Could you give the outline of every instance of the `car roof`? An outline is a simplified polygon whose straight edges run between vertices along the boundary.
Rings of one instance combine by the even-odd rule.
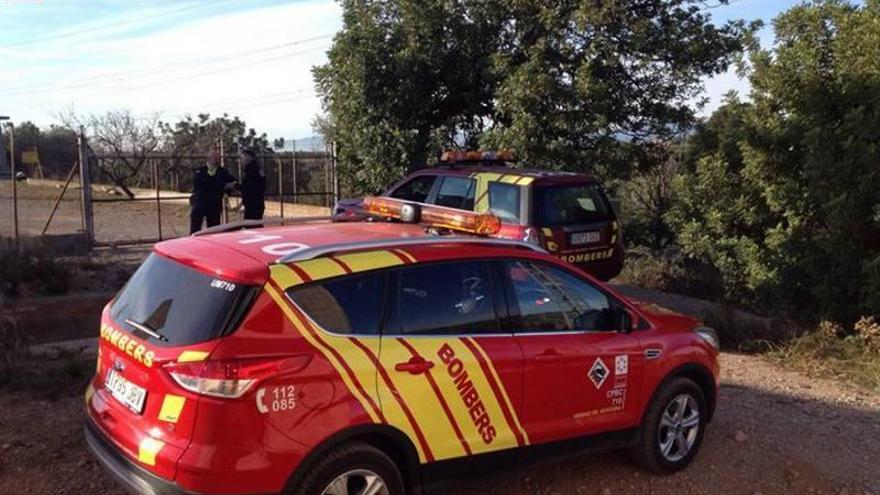
[[[333,223],[325,221],[275,227],[240,230],[181,238],[160,243],[154,246],[154,252],[204,272],[224,279],[252,285],[261,285],[268,280],[271,267],[287,254],[296,252],[319,251],[323,247],[331,247],[350,246],[352,251],[384,252],[390,261],[399,260],[400,264],[433,260],[476,257],[475,249],[479,249],[479,256],[488,255],[490,249],[495,256],[499,251],[508,253],[520,251],[512,242],[498,239],[484,238],[485,244],[474,244],[475,237],[453,237],[431,235],[422,225],[385,222],[347,222]],[[335,257],[329,257],[330,263],[339,264]],[[420,240],[418,244],[413,244],[412,240]]]
[[[480,173],[501,174],[502,176],[529,177],[540,183],[598,182],[597,178],[591,174],[526,168],[518,168],[495,165],[452,165],[448,166],[420,168],[409,176],[434,174],[441,175],[473,176]]]

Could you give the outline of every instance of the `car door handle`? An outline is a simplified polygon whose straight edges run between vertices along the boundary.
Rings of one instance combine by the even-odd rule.
[[[428,371],[434,367],[434,363],[422,358],[412,358],[408,361],[395,364],[395,370],[399,372],[407,372],[413,375],[421,374]]]
[[[535,356],[534,360],[541,362],[555,361],[560,359],[564,356],[556,350],[547,350],[542,353]]]
[[[655,359],[660,357],[662,353],[662,349],[653,348],[649,348],[644,351],[644,355],[646,359]]]

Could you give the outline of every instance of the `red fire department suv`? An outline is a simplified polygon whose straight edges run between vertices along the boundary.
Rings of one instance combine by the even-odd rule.
[[[211,233],[157,244],[155,250],[103,312],[96,375],[86,391],[86,441],[105,467],[134,492],[162,494],[199,493],[234,494],[274,493],[316,495],[417,493],[464,476],[599,448],[628,448],[639,463],[658,474],[682,469],[692,461],[713,412],[718,384],[718,336],[693,319],[622,297],[589,275],[530,243],[477,236],[435,235],[423,223],[487,235],[500,227],[497,217],[420,207],[385,199],[366,202],[374,213],[422,223],[319,223]]]
[[[577,265],[601,280],[609,280],[620,274],[624,261],[624,250],[620,225],[616,214],[599,181],[589,174],[571,173],[508,167],[512,155],[505,152],[471,152],[445,152],[439,167],[418,170],[388,189],[384,196],[422,204],[436,205],[480,213],[491,213],[501,218],[502,226],[496,237],[523,240],[542,246],[559,258]],[[363,220],[366,216],[360,199],[342,200],[336,205],[333,216],[335,221]]]

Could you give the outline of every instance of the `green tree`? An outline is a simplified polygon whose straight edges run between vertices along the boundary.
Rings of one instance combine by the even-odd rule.
[[[701,89],[700,78],[724,70],[738,49],[746,27],[740,22],[714,26],[700,0],[645,0],[638,3],[573,0],[558,2],[483,0],[431,1],[395,0],[389,1],[343,0],[343,26],[328,54],[329,62],[313,71],[327,116],[320,127],[337,140],[341,175],[354,190],[379,191],[410,168],[429,163],[443,147],[484,145],[510,148],[532,166],[625,171],[643,149],[635,144],[674,132],[694,116],[691,102]]]
[[[230,117],[226,114],[212,118],[210,114],[202,113],[193,118],[189,115],[175,123],[163,122],[159,123],[164,142],[164,148],[174,156],[182,156],[196,154],[205,154],[212,150],[219,150],[218,146],[222,145],[227,156],[234,156],[238,151],[238,145],[248,146],[260,151],[271,152],[266,134],[259,134],[252,128],[248,128],[245,122],[238,117]]]
[[[651,0],[637,2],[603,2],[570,0],[559,2],[513,1],[505,13],[502,48],[496,58],[496,68],[503,78],[497,92],[498,124],[486,135],[486,144],[512,148],[529,163],[549,168],[593,170],[605,176],[626,177],[631,164],[636,161],[650,166],[654,163],[639,144],[667,139],[689,126],[695,116],[692,101],[701,94],[703,77],[724,71],[739,50],[746,27],[740,20],[720,27],[713,24],[701,1],[682,0]]]
[[[880,285],[880,150],[880,28],[880,0],[870,0],[860,7],[841,0],[828,0],[796,6],[774,20],[775,48],[766,51],[753,41],[749,54],[752,105],[731,101],[720,110],[716,121],[736,124],[715,127],[721,132],[714,138],[705,132],[701,137],[707,145],[697,157],[695,170],[679,179],[681,203],[669,217],[686,252],[713,263],[722,272],[729,295],[802,317],[828,318],[851,324],[861,314],[880,314],[877,289]]]
[[[343,0],[343,30],[338,33],[328,54],[329,62],[313,71],[328,119],[315,121],[326,139],[329,135],[338,142],[340,177],[354,190],[378,191],[382,189],[408,169],[422,164],[441,148],[460,143],[475,144],[478,136],[493,118],[492,100],[497,81],[490,65],[498,39],[498,28],[482,0],[444,2]]]

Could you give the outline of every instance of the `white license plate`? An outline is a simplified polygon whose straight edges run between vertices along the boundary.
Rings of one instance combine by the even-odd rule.
[[[114,398],[138,414],[142,413],[146,395],[146,390],[122,377],[114,370],[110,370],[107,375],[105,382],[105,386]]]
[[[570,241],[572,245],[580,245],[587,244],[596,243],[600,241],[600,231],[590,231],[588,232],[583,232],[573,233],[571,236],[571,241]]]

